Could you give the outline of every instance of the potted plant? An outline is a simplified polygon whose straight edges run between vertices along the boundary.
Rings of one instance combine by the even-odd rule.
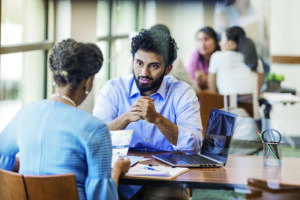
[[[285,79],[283,75],[281,75],[274,73],[269,73],[267,77],[267,92],[281,92],[281,82]]]

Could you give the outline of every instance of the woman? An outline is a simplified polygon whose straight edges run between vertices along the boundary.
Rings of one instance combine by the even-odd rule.
[[[3,131],[0,135],[0,168],[8,170],[12,170],[14,166],[19,164],[15,157],[18,152],[20,153],[20,167],[19,172],[25,175],[43,175],[73,173],[75,174],[78,191],[80,199],[118,199],[116,187],[120,175],[128,171],[130,164],[129,160],[118,160],[111,173],[111,163],[112,151],[110,134],[106,125],[97,118],[86,112],[77,108],[86,98],[89,93],[92,89],[94,76],[101,68],[103,61],[103,56],[99,48],[93,44],[86,44],[78,42],[72,39],[68,39],[61,42],[54,48],[49,60],[50,66],[57,89],[56,93],[48,99],[26,105],[21,109]]]
[[[202,90],[208,89],[208,72],[209,64],[211,56],[215,51],[219,50],[219,46],[216,32],[210,27],[205,27],[201,29],[196,33],[197,46],[197,50],[194,51],[191,55],[186,67],[189,73],[193,79],[200,89],[204,89]]]
[[[254,43],[250,39],[246,37],[245,31],[241,27],[235,26],[226,29],[226,31],[222,34],[222,38],[220,42],[221,51],[214,53],[211,58],[209,70],[209,90],[214,92],[218,92],[221,94],[252,94],[253,98],[254,117],[257,121],[259,129],[260,123],[260,118],[258,102],[258,97],[262,83],[263,72],[263,68],[261,62],[258,62],[258,58],[255,47]]]

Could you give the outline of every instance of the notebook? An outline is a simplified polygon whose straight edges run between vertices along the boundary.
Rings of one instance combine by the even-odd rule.
[[[130,168],[128,172],[128,173],[125,174],[125,177],[141,177],[151,179],[171,179],[189,170],[188,168],[184,168],[180,167],[173,168],[169,166],[151,166],[143,164],[136,164],[135,166]]]
[[[237,116],[235,114],[221,110],[216,109],[212,109],[210,115],[204,139],[201,147],[200,154],[193,155],[181,154],[174,154],[170,153],[158,155],[153,155],[153,157],[159,160],[172,166],[187,167],[222,167],[226,165],[230,145],[234,130],[235,121]]]

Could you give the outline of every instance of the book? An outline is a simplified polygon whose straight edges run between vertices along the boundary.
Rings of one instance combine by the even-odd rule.
[[[167,166],[152,166],[141,164],[136,164],[136,165],[130,168],[128,172],[128,173],[125,174],[125,177],[140,177],[152,179],[171,179],[189,170],[188,168],[177,167],[175,168]]]

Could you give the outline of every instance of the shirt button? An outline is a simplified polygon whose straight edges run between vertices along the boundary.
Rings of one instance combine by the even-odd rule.
[[[147,142],[147,139],[145,137],[144,142]]]

